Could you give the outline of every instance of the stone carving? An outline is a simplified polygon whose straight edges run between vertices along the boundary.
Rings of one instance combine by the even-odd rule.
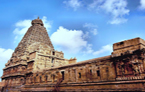
[[[125,66],[124,62],[120,62],[118,66],[118,67],[120,71],[118,72],[121,72],[123,76],[125,73]]]
[[[52,88],[56,88],[61,87],[60,90],[68,92],[71,91],[77,91],[75,92],[82,91],[118,91],[122,91],[125,87],[125,91],[129,89],[138,89],[145,90],[144,85],[144,81],[145,71],[144,73],[145,65],[145,53],[142,48],[145,47],[145,41],[138,38],[130,40],[117,43],[113,45],[113,50],[112,55],[107,56],[84,61],[76,63],[76,58],[65,59],[62,51],[56,51],[53,47],[46,30],[44,27],[42,20],[41,21],[39,18],[32,21],[32,25],[27,32],[18,46],[15,50],[12,56],[6,65],[2,78],[2,79],[6,84],[5,89],[13,89],[17,92],[22,91],[22,92],[35,91],[38,89],[40,91],[52,91]],[[129,81],[134,80],[136,81]]]
[[[137,74],[139,74],[143,72],[143,67],[142,62],[138,62],[140,61],[136,59],[133,60],[129,63],[131,64],[134,71],[135,76]]]
[[[123,60],[124,61],[119,60],[116,65],[117,67],[117,75],[124,76],[139,75],[144,72],[143,65],[143,64],[142,60],[138,59],[135,55],[131,57],[129,59],[129,56],[127,60],[127,58]]]

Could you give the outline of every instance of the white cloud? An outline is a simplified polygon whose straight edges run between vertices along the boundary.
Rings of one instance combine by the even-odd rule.
[[[97,33],[97,29],[93,29],[91,32],[95,35],[97,35],[98,31]]]
[[[7,63],[11,56],[13,52],[13,50],[12,49],[8,49],[0,48],[0,54],[1,52],[0,57],[0,75],[1,77],[3,72],[2,68],[4,68],[6,63]]]
[[[139,9],[144,10],[145,8],[145,0],[140,0],[140,4]]]
[[[96,28],[98,26],[90,23],[86,23],[85,22],[84,27],[92,28]]]
[[[16,28],[14,29],[13,33],[15,36],[15,42],[17,39],[22,39],[22,38],[27,31],[28,29],[31,25],[31,20],[21,20],[23,21],[18,21],[15,25]],[[45,16],[43,16],[42,19],[43,22],[45,27],[46,27],[46,28],[48,32],[51,27],[52,22],[47,20],[47,17]],[[21,40],[17,41],[19,42]]]
[[[0,48],[0,54],[1,52],[0,57],[0,62],[7,62],[8,58],[9,60],[11,56],[13,52],[13,50],[12,49],[8,49]]]
[[[81,7],[82,4],[81,1],[77,0],[67,0],[63,2],[65,4],[69,7],[73,8],[75,12],[79,7]]]
[[[20,21],[15,24],[16,27],[14,31],[12,32],[16,35],[24,35],[28,29],[31,25],[31,20],[22,20],[24,21]]]
[[[71,53],[84,53],[85,55],[90,54],[97,55],[107,52],[111,52],[112,50],[112,46],[110,45],[103,46],[100,50],[96,51],[95,52],[92,48],[93,45],[91,44],[87,44],[89,43],[85,40],[84,35],[87,35],[85,34],[84,34],[82,30],[70,30],[65,28],[61,26],[60,26],[58,30],[52,34],[50,38],[51,38],[52,43],[56,46],[61,47],[58,49],[61,49],[63,51],[67,51],[68,54],[68,52]]]
[[[67,50],[69,52],[76,53],[78,52],[83,48],[87,46],[87,41],[85,41],[83,37],[84,37],[85,33],[84,35],[83,31],[79,30],[70,30],[65,28],[61,26],[60,26],[58,30],[51,35],[51,41],[52,41],[54,45],[59,45],[63,50]]]
[[[85,51],[82,53],[87,54],[91,54],[95,51],[92,49],[92,44],[88,44]]]
[[[111,25],[112,24],[117,24],[124,23],[128,21],[128,19],[122,18],[113,18],[112,21],[109,21]]]
[[[82,36],[83,38],[84,39],[90,38],[89,37],[89,32],[84,32],[86,33]]]
[[[86,50],[82,52],[85,54],[91,54],[95,56],[100,56],[98,55],[104,54],[109,52],[110,54],[113,50],[113,49],[111,45],[107,45],[103,46],[102,47],[100,50],[94,51],[92,48],[93,45],[92,44],[88,44],[86,47]]]
[[[44,16],[43,15],[42,20],[44,24],[44,27],[46,27],[47,31],[51,31],[50,30],[52,23],[52,21],[48,21],[46,16]]]
[[[97,35],[98,31],[97,33],[97,25],[95,25],[90,23],[86,23],[82,26],[88,28],[90,32],[94,35]]]
[[[107,52],[112,52],[113,50],[111,45],[104,45],[106,46],[102,46],[102,48],[100,50],[93,52],[93,55],[97,55]]]
[[[106,12],[107,14],[111,15],[112,19],[112,20],[108,22],[111,24],[118,24],[123,23],[127,21],[128,20],[124,18],[124,16],[129,14],[129,9],[126,9],[127,5],[127,1],[125,0],[94,0],[94,2],[89,5],[89,9],[91,10],[94,9],[98,11],[102,11],[102,10]]]

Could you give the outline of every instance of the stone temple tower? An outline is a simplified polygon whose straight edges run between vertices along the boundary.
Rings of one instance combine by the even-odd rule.
[[[60,52],[56,50],[55,51],[47,32],[47,31],[41,19],[38,18],[34,20],[33,19],[31,23],[32,25],[28,30],[21,41],[18,45],[14,52],[13,52],[12,56],[9,60],[5,65],[5,67],[3,70],[2,82],[3,81],[4,81],[8,84],[6,85],[13,86],[22,85],[24,82],[25,84],[25,75],[35,72],[43,70],[53,68],[51,67],[56,67],[76,62],[76,58],[68,60],[64,58],[64,55],[62,51]]]

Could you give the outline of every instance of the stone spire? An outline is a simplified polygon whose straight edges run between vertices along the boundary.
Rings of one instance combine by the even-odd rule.
[[[64,58],[64,56],[63,52],[61,52],[54,50],[54,48],[47,33],[47,31],[41,19],[40,20],[39,17],[36,19],[31,21],[32,25],[28,30],[21,41],[18,45],[14,52],[13,52],[12,56],[9,61],[5,64],[5,68],[3,68],[3,76],[1,77],[4,82],[5,80],[6,85],[10,85],[18,86],[22,85],[26,83],[27,82],[24,82],[29,80],[25,77],[33,73],[54,67],[62,66],[65,65],[69,64],[74,63],[76,59],[74,60],[68,60]]]
[[[14,52],[13,52],[12,56],[9,61],[5,64],[5,68],[3,70],[3,76],[1,77],[3,81],[7,81],[5,82],[10,84],[8,85],[12,85],[17,83],[17,85],[20,85],[25,83],[26,76],[32,73],[46,69],[50,69],[51,68],[73,63],[75,61],[73,60],[68,60],[64,58],[64,56],[63,52],[55,51],[53,46],[47,33],[47,31],[41,19],[38,18],[34,20],[33,19],[31,23],[32,25],[28,30],[21,41],[18,45]],[[14,78],[11,78],[12,77]]]
[[[26,58],[29,54],[30,53],[28,49],[29,46],[35,43],[43,44],[47,46],[52,50],[54,50],[54,48],[51,42],[46,29],[44,26],[44,25],[41,19],[40,20],[38,16],[38,18],[33,20],[32,20],[31,24],[33,25],[29,28],[21,41],[18,45],[13,54],[10,60],[7,64],[7,66],[11,65],[8,63],[14,62],[18,62],[21,61],[22,57],[26,57],[22,59],[26,59]],[[13,64],[15,63],[11,63]]]
[[[51,49],[55,49],[54,48],[51,42],[46,29],[44,26],[44,25],[41,19],[40,20],[38,16],[38,18],[34,20],[33,19],[31,23],[32,25],[28,30],[21,41],[18,46],[15,50],[16,53],[23,54],[26,50],[28,46],[34,43],[38,42],[48,45]]]

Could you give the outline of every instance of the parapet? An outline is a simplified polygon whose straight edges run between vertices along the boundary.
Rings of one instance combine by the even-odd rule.
[[[131,53],[136,50],[140,49],[145,48],[145,40],[142,39],[138,37],[136,38],[127,40],[120,42],[114,43],[113,46],[113,50],[112,55],[119,56],[124,53]]]

